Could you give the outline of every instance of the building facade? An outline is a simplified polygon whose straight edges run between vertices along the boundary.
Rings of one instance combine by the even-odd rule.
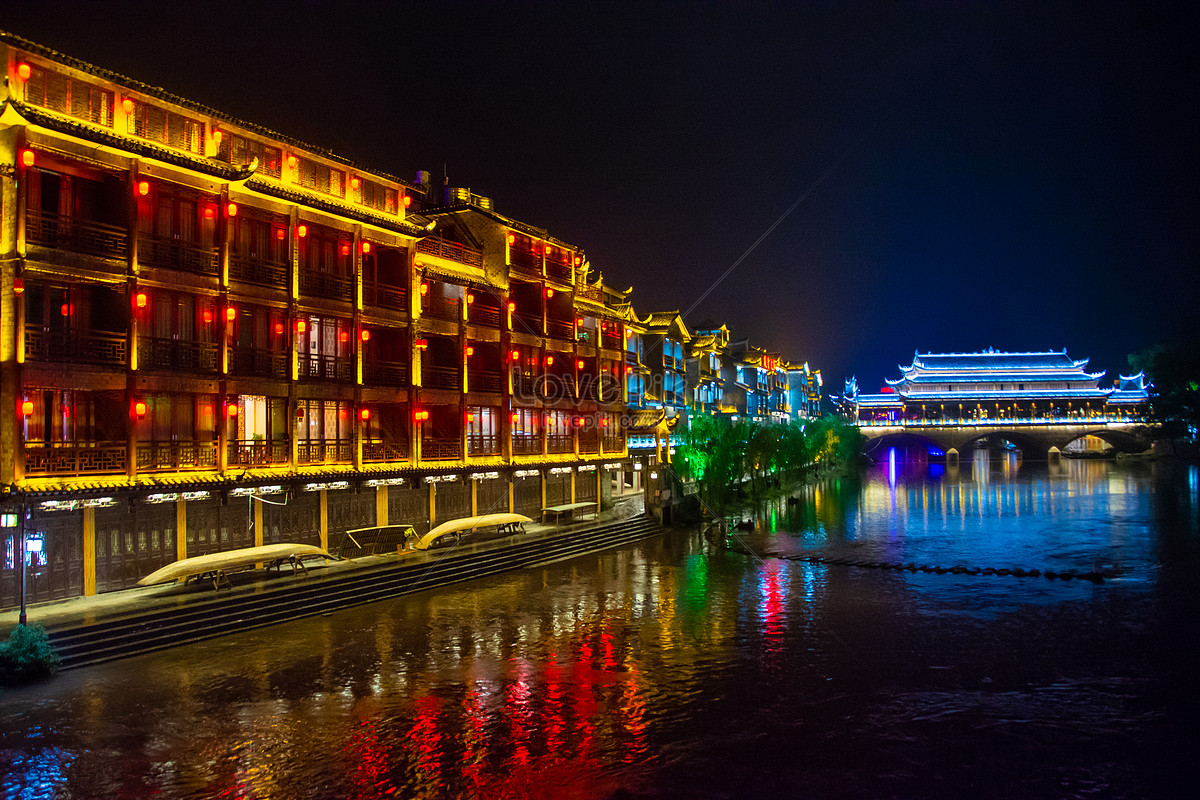
[[[331,533],[400,521],[423,531],[439,520],[498,510],[536,514],[547,504],[601,500],[627,459],[623,419],[626,330],[619,301],[585,282],[587,268],[581,248],[494,212],[489,201],[462,190],[435,199],[424,175],[410,181],[365,168],[329,152],[5,34],[0,35],[7,80],[0,119],[0,250],[0,402],[0,470],[6,523],[19,517],[28,543],[25,565],[30,602],[121,589],[176,558],[281,541],[329,545]],[[22,564],[16,525],[1,529],[0,607],[16,604]]]

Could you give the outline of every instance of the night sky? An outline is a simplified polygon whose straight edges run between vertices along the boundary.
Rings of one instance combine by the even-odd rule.
[[[494,199],[496,209],[583,248],[612,285],[633,288],[638,311],[680,308],[690,326],[714,319],[758,344],[823,370],[828,391],[852,374],[872,390],[920,351],[1067,349],[1114,379],[1131,351],[1195,335],[1200,287],[1200,131],[1195,19],[1150,4],[813,4],[480,4],[188,3],[23,3],[7,4],[0,28],[408,179],[420,168]],[[713,289],[712,285],[782,216],[782,221]]]

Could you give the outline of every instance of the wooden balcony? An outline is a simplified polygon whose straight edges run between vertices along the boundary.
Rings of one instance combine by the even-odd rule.
[[[285,465],[290,461],[290,443],[286,440],[266,441],[261,440],[230,440],[227,444],[227,461],[229,466],[258,467]]]
[[[373,282],[363,281],[363,305],[399,311],[407,311],[407,292],[405,287]]]
[[[141,265],[150,267],[175,269],[213,277],[217,276],[218,252],[215,247],[207,247],[197,243],[184,241],[173,237],[158,236],[146,233],[138,233],[138,260]]]
[[[468,320],[471,324],[495,328],[499,328],[501,320],[500,309],[474,303],[468,305]]]
[[[501,392],[502,374],[499,372],[477,371],[469,371],[467,385],[469,391],[476,392]]]
[[[206,442],[184,441],[166,441],[162,442],[138,442],[136,454],[138,471],[159,471],[205,469],[215,469],[217,465],[217,443],[213,441]]]
[[[540,277],[542,274],[542,257],[540,253],[526,251],[510,250],[509,257],[509,262],[514,271],[518,273],[533,277]]]
[[[570,340],[575,337],[575,329],[573,320],[546,319],[546,329],[547,335],[559,339]]]
[[[540,436],[534,436],[514,435],[512,438],[512,451],[513,455],[542,455],[542,448]]]
[[[391,361],[363,361],[363,380],[365,384],[406,387],[410,384],[410,367],[407,362]]]
[[[167,370],[181,372],[194,372],[215,373],[218,368],[218,351],[217,344],[161,338],[139,337],[139,364],[141,368]]]
[[[349,464],[352,460],[353,441],[346,439],[339,440],[300,440],[297,447],[297,464],[305,465],[329,463]]]
[[[230,253],[229,279],[263,287],[286,289],[289,283],[290,266],[286,263],[273,261],[252,256],[245,256],[234,253]]]
[[[25,445],[25,474],[30,476],[39,475],[81,475],[123,473],[126,468],[126,457],[127,449],[125,443],[98,442],[89,444],[61,443],[52,443],[48,446],[32,442]]]
[[[362,458],[364,462],[384,462],[405,461],[409,460],[409,449],[408,442],[386,441],[364,441],[362,445]]]
[[[455,321],[460,320],[459,302],[458,298],[447,298],[427,297],[422,305],[422,315],[434,318]]]
[[[541,336],[543,332],[541,314],[533,314],[517,311],[512,312],[512,331],[531,333],[537,336]]]
[[[248,377],[261,377],[285,379],[290,377],[289,362],[289,356],[288,352],[281,352],[255,348],[233,350],[230,354],[230,368],[231,374]]]
[[[125,260],[128,254],[128,233],[123,228],[94,221],[51,213],[29,208],[26,213],[26,242],[30,244],[116,260]]]
[[[567,284],[573,284],[573,267],[567,264],[562,264],[551,261],[547,261],[545,265],[545,273],[548,278]]]
[[[500,455],[500,439],[499,435],[491,435],[473,434],[468,436],[467,441],[468,455],[473,456]]]
[[[125,334],[76,330],[52,331],[39,325],[27,325],[24,333],[25,355],[26,361],[62,362],[120,366],[125,364],[127,353],[127,338]]]
[[[574,451],[574,437],[570,434],[555,434],[547,436],[547,452],[553,454],[566,453],[570,453]]]
[[[424,461],[447,460],[455,460],[461,457],[460,443],[458,439],[442,439],[428,438],[422,440],[421,451],[421,457]]]
[[[354,298],[354,281],[352,277],[312,271],[302,271],[300,275],[300,289],[302,294],[309,296],[351,302]]]
[[[349,382],[354,381],[354,362],[350,359],[331,356],[301,353],[298,357],[298,374],[300,378],[308,378]]]
[[[437,237],[426,237],[417,241],[416,249],[420,253],[424,253],[455,262],[471,266],[482,267],[482,253],[466,246]]]
[[[422,385],[426,388],[456,390],[461,389],[461,378],[459,369],[455,367],[442,367],[425,364],[422,367]]]

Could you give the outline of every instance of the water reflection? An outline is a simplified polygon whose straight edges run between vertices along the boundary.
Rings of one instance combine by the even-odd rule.
[[[1105,584],[885,571],[743,555],[713,548],[699,535],[681,532],[614,551],[73,673],[0,697],[0,794],[6,797],[464,797],[758,796],[803,790],[819,796],[928,796],[927,777],[950,796],[1071,796],[1102,783],[1101,794],[1154,795],[1173,775],[1127,767],[1141,752],[1182,753],[1197,745],[1195,730],[1173,728],[1165,705],[1196,672],[1186,637],[1146,622],[1158,618],[1156,576],[1165,558],[1177,569],[1195,561],[1199,478],[1194,468],[1166,479],[1152,467],[1083,461],[1031,466],[1008,455],[960,464],[884,465],[859,477],[832,478],[757,509],[759,531],[746,537],[757,549],[786,555],[815,552],[905,562],[1089,569],[1101,564],[1121,574]],[[1158,660],[1168,638],[1180,649],[1167,668]]]

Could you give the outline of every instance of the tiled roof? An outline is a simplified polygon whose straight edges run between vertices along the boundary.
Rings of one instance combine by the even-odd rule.
[[[935,370],[984,370],[1071,369],[1087,364],[1087,359],[1077,362],[1069,357],[1065,350],[1024,353],[1010,353],[994,351],[986,351],[975,353],[922,354],[918,352],[914,358],[913,367]]]
[[[160,87],[156,87],[58,52],[52,49],[7,32],[0,30],[0,40],[13,47],[34,54],[105,80],[131,88],[142,94],[194,111],[203,115],[223,120],[274,141],[294,146],[319,156],[365,172],[403,185],[407,188],[416,189],[415,185],[411,182],[374,169],[364,167],[326,148],[310,144],[251,122],[243,120],[216,109],[171,93]]]

